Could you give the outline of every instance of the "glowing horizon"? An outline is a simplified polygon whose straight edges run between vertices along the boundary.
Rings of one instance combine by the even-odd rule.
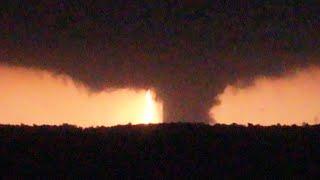
[[[316,67],[310,67],[279,78],[271,78],[263,77],[257,78],[252,86],[240,89],[235,86],[227,86],[222,94],[217,97],[222,102],[218,105],[211,108],[210,115],[216,119],[218,123],[230,124],[234,123],[247,125],[249,123],[254,124],[265,125],[265,126],[278,124],[287,125],[302,125],[303,123],[314,124],[319,124],[320,112],[320,69]]]
[[[162,122],[161,109],[162,105],[153,98],[152,92],[147,90],[127,89],[107,90],[95,93],[91,93],[83,86],[75,84],[72,79],[67,76],[55,76],[50,72],[17,67],[0,66],[0,88],[1,92],[0,97],[0,124],[17,124],[40,125],[44,124],[51,125],[56,125],[65,123],[84,127],[93,126],[110,126],[127,124],[158,123]],[[145,94],[149,94],[147,100]],[[145,119],[147,113],[148,119]],[[150,110],[153,112],[148,112]]]
[[[149,89],[127,89],[107,90],[95,93],[91,93],[84,86],[78,85],[68,76],[54,76],[51,72],[18,67],[4,66],[0,66],[0,124],[38,124],[57,125],[65,123],[84,127],[93,126],[110,126],[128,124],[140,124],[161,123],[163,120],[163,114],[162,101],[155,100],[156,93]],[[240,89],[234,86],[227,86],[224,92],[217,97],[221,100],[221,104],[212,107],[210,111],[210,116],[218,123],[231,124],[233,123],[244,124],[250,123],[264,125],[284,124],[288,125],[293,124],[301,125],[304,122],[311,124],[319,123],[320,113],[320,98],[319,94],[320,90],[320,68],[309,68],[290,75],[275,79],[267,78],[257,78],[254,85],[246,88]]]

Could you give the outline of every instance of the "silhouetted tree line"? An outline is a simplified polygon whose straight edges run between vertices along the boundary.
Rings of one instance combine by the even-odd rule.
[[[172,124],[146,125],[128,125],[111,127],[81,128],[65,124],[61,126],[22,126],[0,125],[0,164],[2,177],[30,176],[45,177],[49,176],[62,177],[69,177],[78,176],[90,178],[100,177],[123,178],[127,177],[142,178],[174,178],[227,177],[238,178],[251,176],[256,178],[265,177],[271,178],[282,177],[309,177],[313,178],[319,175],[320,169],[320,126],[275,126],[265,127],[249,124],[248,127],[237,125],[219,125],[211,126],[203,124],[195,124],[176,123]]]

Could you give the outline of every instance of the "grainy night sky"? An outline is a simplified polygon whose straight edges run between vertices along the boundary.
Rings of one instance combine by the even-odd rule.
[[[320,64],[319,60],[320,34],[320,6],[302,1],[162,1],[96,1],[86,0],[71,1],[61,0],[39,1],[11,1],[1,1],[0,8],[0,61],[5,64],[38,68],[48,70],[55,73],[69,75],[75,80],[88,86],[94,91],[99,91],[107,87],[118,88],[153,88],[164,102],[164,121],[192,121],[209,122],[208,111],[213,104],[217,103],[216,98],[218,94],[222,93],[227,85],[235,84],[240,87],[249,85],[256,76],[279,76],[303,67]]]

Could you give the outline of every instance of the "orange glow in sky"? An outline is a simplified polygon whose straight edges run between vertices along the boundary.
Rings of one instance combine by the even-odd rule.
[[[273,125],[278,123],[282,124],[291,125],[293,124],[300,125],[304,122],[311,124],[316,124],[320,123],[320,69],[314,68],[308,68],[296,73],[280,78],[274,79],[261,77],[256,80],[254,85],[246,88],[240,89],[233,86],[228,86],[223,93],[219,97],[221,104],[212,108],[210,112],[218,123],[232,124],[230,123],[245,124],[250,123],[264,125]]]
[[[128,89],[108,90],[97,93],[90,93],[85,87],[77,86],[68,76],[55,76],[48,72],[44,71],[14,67],[0,66],[0,124],[49,124],[49,125],[66,123],[84,127],[93,126],[111,126],[121,124],[157,123],[162,122],[162,103],[155,101],[153,92],[149,90],[138,90]]]
[[[49,72],[31,69],[14,67],[10,67],[2,65],[0,69],[0,124],[41,124],[58,125],[64,123],[72,124],[85,127],[92,126],[111,126],[121,124],[159,123],[162,122],[162,103],[155,100],[155,93],[151,90],[137,90],[129,89],[107,90],[96,93],[91,93],[84,87],[80,85],[76,85],[68,76],[56,76]],[[263,125],[282,124],[295,124],[299,125],[305,122],[312,124],[320,123],[320,69],[314,68],[309,68],[293,74],[279,78],[257,78],[254,85],[246,88],[239,89],[233,86],[228,86],[223,93],[218,97],[221,101],[221,104],[213,107],[210,112],[211,116],[219,123],[231,124],[232,123],[245,124],[250,123]]]

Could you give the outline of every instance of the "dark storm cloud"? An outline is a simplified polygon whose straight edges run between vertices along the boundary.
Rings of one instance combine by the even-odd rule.
[[[319,6],[296,1],[288,3],[284,1],[237,1],[225,3],[224,1],[165,1],[81,1],[10,1],[1,3],[1,45],[0,54],[2,63],[47,69],[57,73],[68,74],[76,80],[86,84],[94,90],[100,90],[106,87],[154,88],[164,102],[165,121],[183,120],[188,121],[209,121],[208,110],[214,104],[214,100],[217,94],[221,93],[227,84],[237,83],[241,86],[249,85],[256,76],[264,75],[269,76],[277,76],[295,69],[318,63],[320,33]]]

